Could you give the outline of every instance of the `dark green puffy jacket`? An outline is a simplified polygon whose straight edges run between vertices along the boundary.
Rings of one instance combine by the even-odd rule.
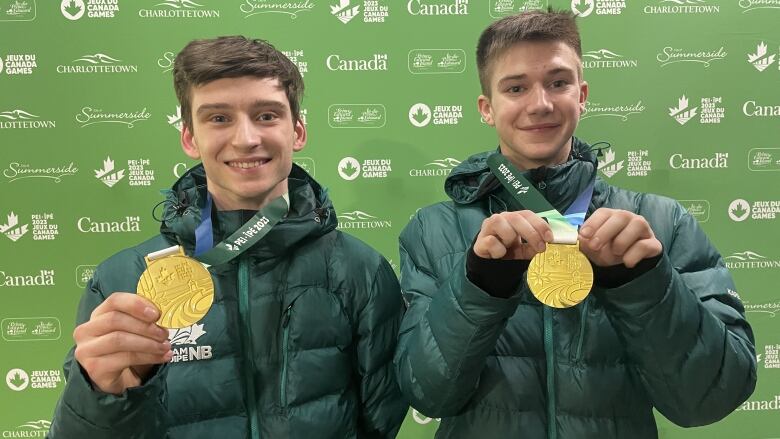
[[[58,404],[49,434],[50,439],[179,438],[183,439],[284,438],[394,438],[408,408],[397,387],[391,360],[404,305],[395,274],[382,256],[358,240],[335,229],[338,219],[324,190],[298,167],[294,167],[289,180],[290,212],[264,238],[233,261],[209,268],[215,282],[215,302],[206,316],[194,326],[171,333],[176,361],[161,367],[146,383],[116,396],[94,391],[70,351],[64,367],[68,383]],[[89,319],[91,311],[114,291],[135,292],[146,254],[180,242],[191,255],[205,189],[205,176],[200,165],[181,178],[169,195],[160,236],[113,256],[99,266],[79,305],[77,325]],[[234,211],[215,213],[214,243],[221,241],[251,217],[252,213]],[[250,418],[257,420],[253,429]]]
[[[436,438],[501,439],[511,438],[636,439],[657,437],[653,408],[681,427],[713,423],[731,412],[752,393],[757,378],[753,335],[723,260],[693,219],[677,202],[668,198],[618,189],[597,178],[589,213],[600,207],[629,210],[645,217],[664,248],[659,264],[635,279],[613,289],[595,286],[586,301],[569,309],[553,309],[541,305],[529,291],[525,281],[509,299],[493,297],[474,285],[465,275],[464,254],[476,236],[484,219],[493,213],[520,209],[490,173],[485,161],[491,152],[470,157],[452,172],[445,183],[450,200],[420,210],[400,236],[402,288],[411,304],[403,320],[395,361],[399,383],[412,406],[429,417],[443,417]],[[571,160],[547,170],[547,175],[535,185],[561,213],[596,175],[596,159],[588,146],[574,138]]]

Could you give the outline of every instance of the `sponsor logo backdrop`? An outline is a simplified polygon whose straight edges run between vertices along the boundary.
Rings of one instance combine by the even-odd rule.
[[[780,409],[780,370],[778,364],[780,297],[775,286],[780,270],[780,142],[776,134],[780,116],[780,46],[776,26],[780,16],[780,0],[309,0],[292,2],[271,0],[0,0],[0,283],[0,377],[0,427],[3,437],[42,437],[48,427],[55,402],[65,383],[60,364],[70,346],[76,305],[97,262],[156,233],[157,225],[150,212],[168,186],[194,163],[181,154],[178,140],[181,118],[172,87],[171,68],[174,55],[189,39],[240,33],[270,40],[299,66],[308,87],[302,110],[311,141],[295,160],[331,190],[343,229],[376,247],[398,268],[397,235],[418,208],[444,199],[443,181],[466,155],[496,147],[496,133],[481,120],[475,104],[479,89],[473,53],[479,32],[492,20],[523,10],[548,7],[569,8],[580,15],[585,73],[592,90],[577,135],[590,142],[607,141],[599,176],[616,185],[663,194],[681,201],[702,225],[731,268],[756,335],[760,385],[749,401],[725,420],[711,427],[683,430],[658,417],[662,438],[768,438],[780,435],[776,420]],[[432,438],[439,421],[411,410],[399,436],[405,439]]]

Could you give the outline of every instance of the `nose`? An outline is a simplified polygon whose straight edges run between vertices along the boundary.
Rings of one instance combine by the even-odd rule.
[[[260,145],[262,141],[260,131],[251,118],[245,116],[238,118],[234,125],[234,129],[232,139],[233,146],[237,148],[250,149]]]
[[[553,108],[552,102],[545,87],[541,85],[539,85],[532,88],[529,95],[528,112],[530,114],[538,114],[543,115],[552,112]]]

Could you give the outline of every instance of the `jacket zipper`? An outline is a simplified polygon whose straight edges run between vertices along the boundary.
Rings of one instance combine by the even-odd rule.
[[[282,325],[283,329],[282,352],[283,361],[280,379],[280,404],[282,408],[286,408],[287,404],[286,385],[287,378],[288,360],[289,336],[289,323],[292,311],[293,303],[292,303],[286,308]]]
[[[544,335],[545,353],[547,369],[546,383],[547,387],[547,408],[548,426],[547,435],[548,439],[557,439],[556,407],[555,388],[555,358],[553,332],[553,308],[547,306],[543,306]],[[546,199],[546,178],[543,179],[537,183],[537,187],[542,194]]]
[[[548,399],[547,397],[548,426],[547,435],[548,439],[557,439],[556,409],[555,390],[555,358],[553,338],[553,308],[544,305],[543,317],[544,325],[544,335],[545,351],[547,370],[546,382]]]
[[[260,439],[255,392],[255,386],[252,348],[249,303],[249,265],[246,257],[240,257],[239,262],[238,276],[239,298],[239,314],[241,319],[243,358],[243,369],[244,377],[246,384],[246,394],[248,414],[250,426],[250,437],[253,439]]]
[[[581,312],[581,318],[580,325],[579,338],[576,353],[575,362],[581,362],[582,350],[586,333],[586,327],[588,315],[589,307],[589,302],[586,297],[586,299],[583,304]]]

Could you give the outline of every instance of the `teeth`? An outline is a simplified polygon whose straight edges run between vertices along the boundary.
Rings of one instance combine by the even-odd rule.
[[[262,161],[255,161],[253,162],[229,162],[228,165],[232,167],[235,167],[245,169],[257,167],[261,165],[261,163],[263,163],[266,161],[260,162]]]

